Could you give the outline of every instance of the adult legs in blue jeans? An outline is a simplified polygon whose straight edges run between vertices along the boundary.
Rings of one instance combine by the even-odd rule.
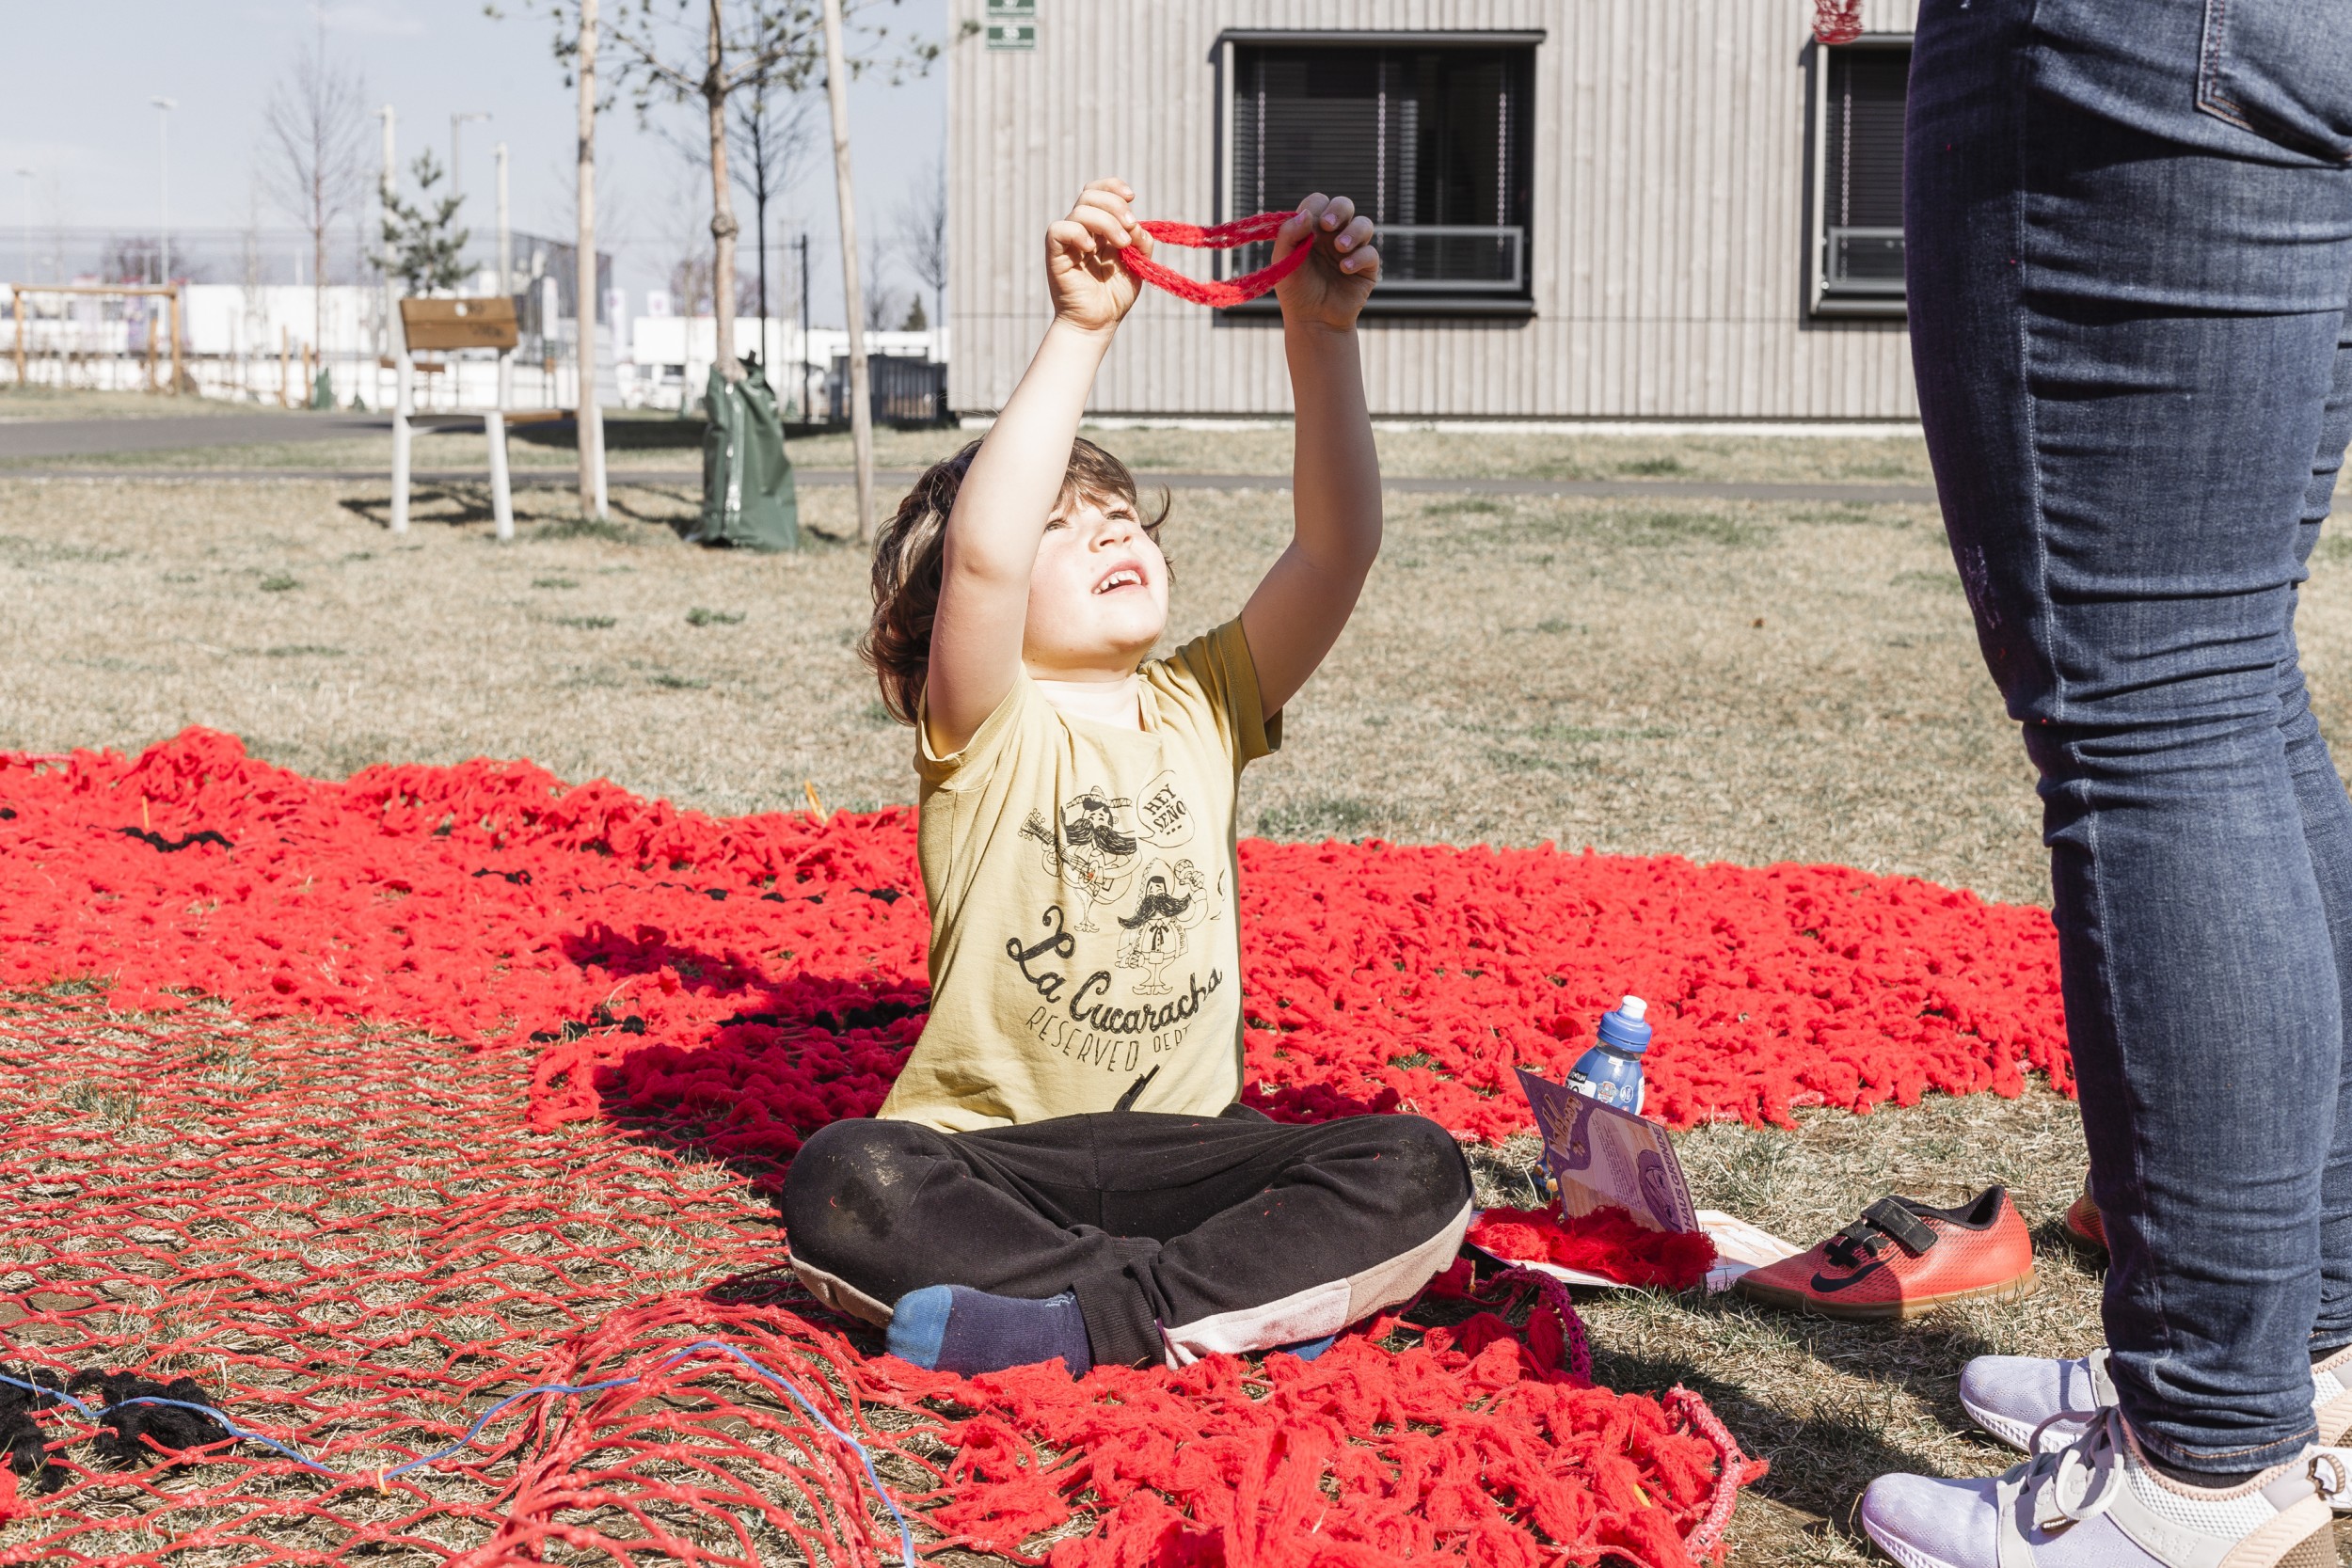
[[[2352,1341],[2352,1102],[2346,1102],[2345,997],[2352,992],[2352,811],[2307,703],[2293,634],[2296,596],[2352,422],[2352,354],[2343,341],[2352,267],[2352,10],[2267,0],[1926,0],[1913,56],[1905,183],[1910,312],[1921,404],[1952,546],[1990,667],[2040,774],[2069,1025],[2098,1201],[2113,1254],[2104,1310],[2118,1402],[2145,1451],[2176,1475],[2239,1477],[2294,1457],[2313,1438],[2310,1352]]]

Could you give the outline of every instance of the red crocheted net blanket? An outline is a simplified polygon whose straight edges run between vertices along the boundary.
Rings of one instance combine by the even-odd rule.
[[[910,812],[712,818],[517,763],[373,768],[343,783],[310,780],[247,758],[233,737],[194,730],[142,755],[0,756],[0,989],[102,980],[105,998],[0,1000],[0,1189],[18,1196],[0,1301],[1,1360],[199,1374],[247,1425],[367,1473],[447,1444],[496,1398],[531,1384],[639,1372],[694,1338],[720,1336],[785,1373],[874,1449],[925,1536],[1073,1568],[1153,1563],[1376,1564],[1438,1554],[1508,1564],[1626,1559],[1673,1568],[1714,1550],[1748,1462],[1696,1399],[1613,1393],[1584,1382],[1572,1308],[1384,1322],[1319,1358],[957,1381],[895,1364],[790,1286],[765,1193],[815,1126],[876,1105],[921,1025],[925,924]],[[1526,1128],[1512,1066],[1560,1075],[1623,990],[1652,999],[1651,1106],[1672,1122],[2018,1086],[2029,1068],[2068,1083],[2047,918],[1917,882],[1824,867],[1739,868],[1553,852],[1248,843],[1242,853],[1249,1100],[1292,1119],[1407,1104],[1476,1139]],[[384,1497],[242,1447],[183,1471],[81,1469],[71,1421],[53,1433],[71,1484],[39,1497],[0,1478],[0,1560],[145,1562],[208,1544],[244,1562],[336,1561],[365,1541],[457,1560],[871,1561],[891,1538],[850,1458],[776,1397],[723,1363],[693,1362],[593,1398],[516,1406],[483,1435],[474,1462],[403,1476]]]
[[[36,987],[63,974],[105,975],[118,1006],[167,1009],[193,993],[225,999],[246,1017],[309,1015],[419,1023],[467,1044],[529,1051],[534,1124],[648,1115],[698,1127],[723,1155],[787,1162],[811,1129],[876,1107],[921,1027],[928,929],[910,810],[713,818],[596,782],[569,788],[528,762],[373,767],[342,783],[310,780],[246,757],[234,737],[196,729],[133,760],[94,752],[49,762],[0,753],[0,981]],[[1513,1069],[1563,1078],[1621,993],[1643,994],[1660,1026],[1647,1058],[1645,1113],[1676,1128],[1724,1117],[1787,1125],[1793,1106],[1915,1103],[1927,1091],[2018,1093],[2031,1069],[2071,1093],[2053,934],[2045,911],[1835,866],[1693,864],[1678,858],[1247,840],[1241,850],[1248,1101],[1286,1120],[1406,1106],[1471,1139],[1500,1139],[1532,1126]]]

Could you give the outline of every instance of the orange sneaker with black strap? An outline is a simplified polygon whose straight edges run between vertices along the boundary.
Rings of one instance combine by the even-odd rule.
[[[2036,1290],[2030,1237],[2005,1188],[1995,1185],[1962,1207],[1943,1211],[1899,1196],[1883,1197],[1869,1205],[1852,1225],[1804,1253],[1747,1273],[1739,1278],[1736,1289],[1758,1302],[1822,1316],[1850,1319],[1905,1319],[1964,1301],[2021,1299]]]

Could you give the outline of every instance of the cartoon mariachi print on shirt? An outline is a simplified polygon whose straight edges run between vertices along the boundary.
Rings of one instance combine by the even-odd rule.
[[[1132,799],[1108,797],[1099,784],[1062,803],[1057,832],[1040,812],[1032,812],[1020,832],[1041,845],[1046,868],[1059,877],[1076,894],[1077,920],[1071,928],[1084,933],[1100,930],[1092,917],[1095,907],[1114,902],[1123,895],[1142,845],[1173,849],[1190,841],[1191,814],[1174,791],[1171,775],[1164,771],[1152,779],[1143,793],[1142,820],[1136,818]]]
[[[1044,869],[1073,895],[1043,907],[1023,933],[1008,937],[1004,950],[1038,998],[1025,1025],[1040,1041],[1078,1062],[1119,1075],[1153,1072],[1195,1033],[1193,1022],[1229,982],[1219,943],[1203,929],[1222,915],[1229,892],[1223,867],[1175,855],[1145,859],[1146,847],[1173,851],[1194,838],[1193,814],[1175,787],[1172,774],[1163,771],[1130,799],[1093,785],[1061,801],[1053,823],[1042,811],[1032,813],[1020,833],[1041,846]]]
[[[1090,917],[1094,906],[1117,899],[1136,861],[1139,841],[1134,833],[1120,831],[1117,816],[1133,803],[1126,798],[1107,798],[1098,785],[1061,805],[1058,836],[1041,813],[1032,812],[1021,831],[1022,835],[1041,843],[1047,869],[1057,874],[1076,895],[1078,919],[1073,929],[1089,932],[1099,929]]]
[[[1184,858],[1171,869],[1156,860],[1144,877],[1141,900],[1133,913],[1117,917],[1125,934],[1120,944],[1117,962],[1121,969],[1148,971],[1148,976],[1131,988],[1136,995],[1159,996],[1171,993],[1165,971],[1186,953],[1185,932],[1214,912],[1204,880],[1193,861]],[[1180,897],[1172,888],[1186,889]]]

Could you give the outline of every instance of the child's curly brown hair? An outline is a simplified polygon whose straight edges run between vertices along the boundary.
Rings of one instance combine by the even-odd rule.
[[[975,441],[924,471],[878,536],[870,577],[874,608],[868,629],[857,646],[861,657],[877,673],[884,707],[902,723],[915,724],[927,679],[931,632],[942,585],[945,527],[966,472],[981,443]],[[1057,507],[1080,496],[1101,502],[1120,501],[1143,515],[1134,475],[1119,458],[1083,437],[1074,439]],[[1155,543],[1171,506],[1165,489],[1143,529]]]

